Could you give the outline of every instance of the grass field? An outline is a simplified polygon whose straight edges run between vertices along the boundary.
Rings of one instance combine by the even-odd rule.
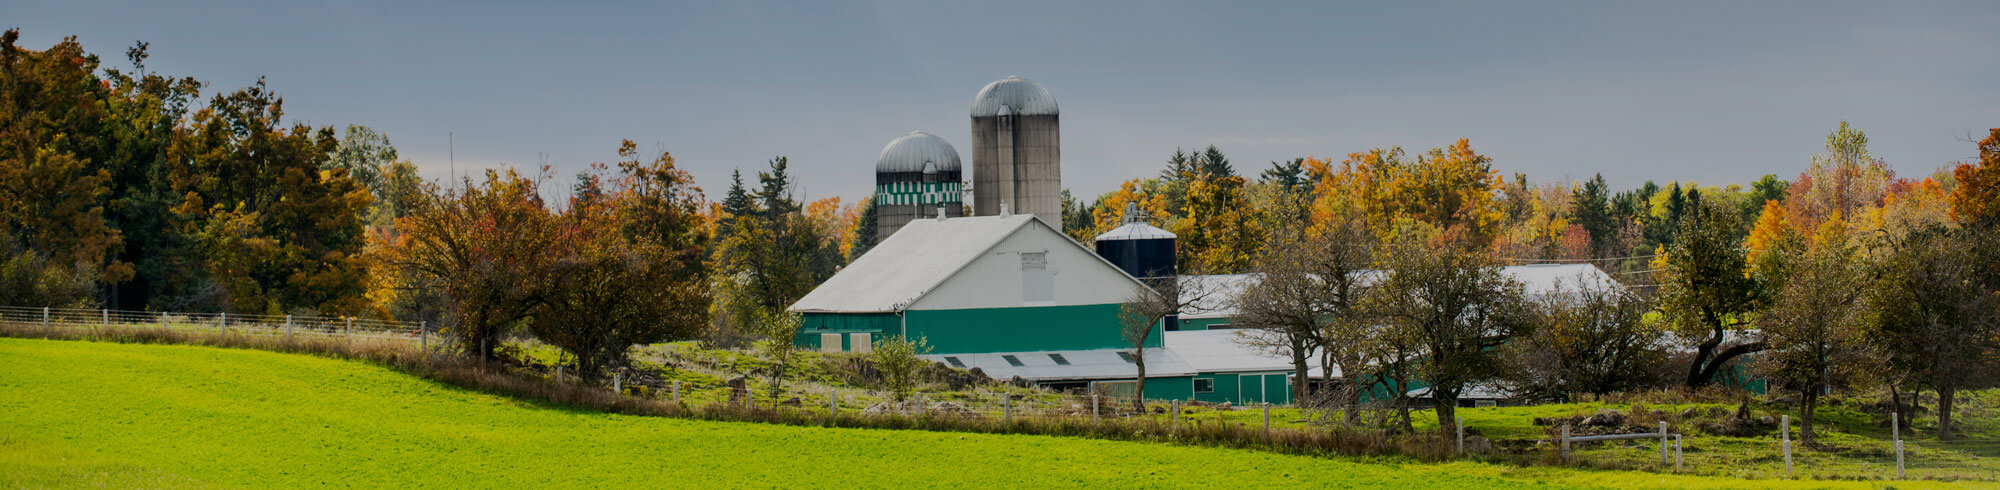
[[[1278,485],[1514,488],[1545,486],[1608,487],[1880,487],[1866,482],[1744,480],[1550,468],[1521,468],[1471,463],[1434,464],[1337,460],[1233,450],[1053,437],[798,427],[611,415],[524,402],[449,387],[364,363],[258,351],[4,338],[0,348],[0,487],[340,486],[641,486],[664,487],[771,486],[937,487],[971,484],[1017,486],[1269,487]],[[1899,482],[1898,487],[1946,487],[1945,483]]]

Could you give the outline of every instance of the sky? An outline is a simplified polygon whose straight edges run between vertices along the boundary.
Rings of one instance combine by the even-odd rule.
[[[494,167],[554,167],[556,189],[590,162],[614,162],[622,138],[648,151],[668,150],[714,200],[724,192],[732,169],[753,175],[775,156],[788,156],[803,198],[864,197],[873,186],[873,163],[886,142],[916,129],[950,140],[970,164],[970,103],[983,85],[1011,74],[1039,81],[1062,107],[1062,184],[1081,197],[1109,192],[1124,180],[1156,175],[1174,149],[1218,145],[1245,175],[1296,156],[1332,157],[1393,145],[1416,152],[1466,138],[1502,172],[1562,182],[1602,173],[1615,189],[1649,180],[1744,184],[1770,173],[1789,179],[1803,170],[1843,119],[1869,134],[1871,151],[1905,176],[1920,176],[1977,154],[1973,141],[2000,121],[2000,2],[1228,2],[407,2],[188,1],[133,3],[0,0],[0,25],[22,29],[22,45],[38,50],[72,34],[109,67],[125,67],[124,49],[138,40],[150,42],[149,70],[208,81],[207,94],[241,88],[263,77],[284,99],[288,118],[315,125],[363,124],[380,130],[431,179]]]

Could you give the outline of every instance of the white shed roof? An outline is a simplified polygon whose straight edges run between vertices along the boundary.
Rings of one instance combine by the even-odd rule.
[[[1559,287],[1571,289],[1608,287],[1619,288],[1624,287],[1612,277],[1591,264],[1534,264],[1502,267],[1501,273],[1521,283],[1525,295],[1541,295],[1555,292]],[[1216,293],[1182,312],[1181,319],[1228,318],[1237,315],[1240,296],[1259,280],[1259,274],[1247,274],[1182,276],[1181,281],[1198,281],[1208,283],[1200,287],[1185,287],[1186,294],[1207,289]],[[1380,276],[1381,271],[1364,271],[1356,273],[1369,276],[1363,283]]]
[[[966,368],[978,368],[994,379],[1010,379],[1016,376],[1032,381],[1101,379],[1131,379],[1137,376],[1137,366],[1120,356],[1121,352],[1129,353],[1131,349],[1093,349],[1095,350],[1038,351],[960,354],[937,354],[921,356],[927,360],[949,363],[952,357]],[[1145,350],[1148,378],[1192,375],[1195,371],[1171,351],[1154,348]],[[1010,356],[1020,362],[1022,366],[1015,366],[1006,359]],[[1053,356],[1060,356],[1068,365],[1058,364]]]
[[[1031,213],[1007,216],[962,217],[941,220],[928,218],[913,220],[792,305],[789,310],[799,312],[883,313],[899,311],[939,285],[981,254],[1035,219]]]
[[[1245,344],[1245,335],[1255,335],[1254,331],[1235,329],[1219,329],[1196,331],[1169,331],[1164,338],[1166,350],[1178,356],[1197,372],[1204,373],[1290,371],[1294,368],[1288,358],[1263,351],[1253,346]],[[1308,371],[1311,376],[1326,376],[1326,371],[1315,356],[1308,356]],[[1340,376],[1336,368],[1331,375]]]

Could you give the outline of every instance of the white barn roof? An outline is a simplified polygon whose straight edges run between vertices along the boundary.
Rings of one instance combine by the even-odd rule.
[[[788,308],[799,313],[890,313],[913,309],[949,309],[1118,303],[1129,299],[1131,290],[1147,287],[1031,213],[1014,215],[913,220]],[[996,256],[1031,252],[1040,252],[1050,272],[1063,274],[1053,279],[1054,301],[1038,303],[1021,298],[1027,293],[1015,289],[1019,279],[1001,279],[1009,271],[1020,271],[1024,262],[1009,262]],[[967,281],[950,281],[954,276],[969,276]]]
[[[1288,358],[1266,352],[1245,343],[1244,335],[1254,335],[1253,331],[1236,329],[1218,329],[1195,331],[1168,331],[1163,339],[1166,350],[1176,355],[1197,372],[1204,373],[1257,372],[1270,371],[1290,371],[1294,368]],[[1310,376],[1323,376],[1327,374],[1318,361],[1317,355],[1308,356],[1308,371]],[[1336,368],[1332,374],[1339,377],[1339,372]]]
[[[950,363],[953,358],[966,369],[977,367],[990,377],[1004,380],[1017,376],[1033,381],[1104,379],[1131,379],[1137,376],[1136,364],[1125,360],[1119,353],[1129,353],[1131,349],[1095,349],[1089,350],[1008,352],[963,354],[938,354],[921,356],[927,360]],[[1148,378],[1182,376],[1192,375],[1196,372],[1185,362],[1168,349],[1150,348],[1145,350]],[[1020,362],[1022,366],[1015,366],[1007,360],[1009,356]],[[1055,356],[1060,356],[1067,365],[1058,363]]]
[[[1521,283],[1525,294],[1532,296],[1550,294],[1561,288],[1573,290],[1584,288],[1624,288],[1612,277],[1591,264],[1535,264],[1503,267],[1500,273]],[[1240,296],[1259,280],[1259,274],[1247,274],[1182,276],[1180,280],[1204,282],[1204,286],[1183,288],[1190,292],[1208,290],[1214,292],[1211,296],[1194,304],[1180,315],[1183,319],[1229,318],[1237,315]],[[1361,281],[1366,283],[1379,278],[1382,271],[1364,271],[1356,273],[1368,276]]]
[[[913,220],[793,304],[790,309],[797,312],[880,313],[898,311],[912,303],[987,250],[1034,219],[1030,213],[1002,217],[998,216]]]

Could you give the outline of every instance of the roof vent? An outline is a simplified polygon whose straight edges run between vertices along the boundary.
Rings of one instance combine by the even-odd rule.
[[[937,215],[936,219],[939,221],[945,221],[947,218],[946,211],[945,207],[941,206],[937,208]]]
[[[1003,201],[1000,205],[999,214],[1000,217],[1007,217],[1011,216],[1011,215],[1008,203]]]

